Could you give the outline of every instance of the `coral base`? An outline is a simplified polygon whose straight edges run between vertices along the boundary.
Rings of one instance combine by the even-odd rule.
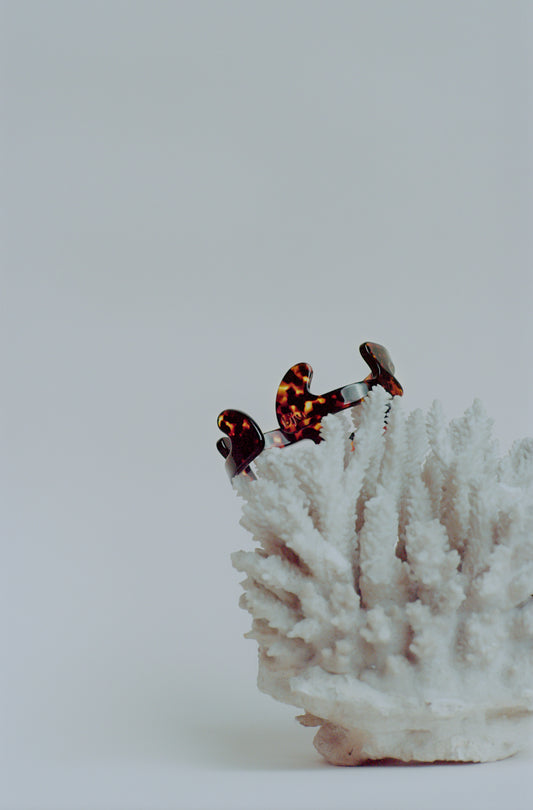
[[[500,719],[487,722],[484,727],[477,723],[466,724],[462,722],[455,725],[448,723],[442,727],[435,727],[432,731],[406,729],[402,731],[379,733],[372,733],[366,730],[348,730],[326,721],[314,737],[314,747],[330,764],[341,766],[355,766],[374,760],[393,759],[405,762],[486,762],[507,758],[521,750],[529,728],[527,720],[523,720],[523,734],[517,734],[517,719]],[[313,724],[304,716],[301,720],[305,726]]]

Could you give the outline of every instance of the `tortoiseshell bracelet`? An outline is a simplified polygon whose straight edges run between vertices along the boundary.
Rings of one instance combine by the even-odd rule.
[[[276,414],[280,428],[264,433],[250,416],[240,411],[227,409],[220,413],[217,420],[218,426],[227,436],[217,441],[217,448],[226,461],[225,466],[230,479],[241,473],[255,479],[249,464],[266,448],[287,446],[303,439],[310,439],[317,443],[321,440],[320,435],[322,420],[325,416],[360,404],[374,386],[380,385],[393,395],[403,395],[403,388],[394,375],[394,365],[386,349],[378,343],[366,342],[359,347],[361,355],[372,371],[363,381],[352,383],[319,396],[314,395],[308,390],[313,374],[313,368],[308,363],[300,363],[290,368],[279,385],[276,397]]]

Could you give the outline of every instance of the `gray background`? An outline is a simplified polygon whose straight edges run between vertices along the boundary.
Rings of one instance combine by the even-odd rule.
[[[274,426],[274,393],[284,370],[303,359],[315,367],[314,390],[328,390],[366,375],[356,350],[363,339],[389,346],[411,409],[441,398],[449,417],[458,416],[478,396],[486,403],[503,447],[532,431],[532,288],[531,61],[533,4],[526,2],[333,2],[56,2],[2,3],[2,224],[4,391],[5,524],[1,590],[3,635],[0,804],[3,809],[36,808],[349,808],[450,807],[468,793],[468,807],[527,807],[528,757],[481,768],[337,770],[323,765],[311,746],[312,732],[295,726],[292,710],[257,692],[255,643],[241,639],[250,621],[237,606],[239,576],[230,567],[229,552],[252,544],[237,523],[240,511],[215,449],[217,412],[228,405],[250,412],[266,430]]]

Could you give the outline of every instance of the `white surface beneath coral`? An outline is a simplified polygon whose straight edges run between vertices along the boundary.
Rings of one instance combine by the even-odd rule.
[[[344,766],[387,757],[408,761],[485,761],[509,757],[524,745],[533,709],[533,440],[517,441],[502,460],[491,437],[491,423],[478,401],[463,417],[446,426],[437,403],[426,417],[418,410],[405,417],[398,397],[391,404],[385,432],[382,424],[391,401],[382,389],[375,389],[361,409],[342,414],[324,419],[322,444],[303,442],[288,449],[264,452],[257,462],[257,481],[238,481],[237,490],[245,500],[242,523],[259,543],[255,552],[237,552],[232,557],[235,568],[247,574],[241,604],[254,616],[250,637],[259,641],[259,687],[274,697],[304,709],[303,724],[320,726],[314,744],[327,761]],[[356,426],[354,446],[348,437]]]

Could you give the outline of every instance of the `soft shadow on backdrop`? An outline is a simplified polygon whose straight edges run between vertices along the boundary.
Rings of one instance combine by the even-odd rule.
[[[274,392],[284,371],[298,361],[312,363],[316,390],[329,390],[365,375],[356,347],[368,338],[389,346],[411,409],[441,399],[450,418],[459,414],[478,396],[486,402],[502,445],[533,432],[530,363],[532,345],[531,6],[528,2],[278,2],[25,2],[2,3],[2,172],[4,296],[6,513],[2,588],[4,635],[2,740],[6,773],[0,784],[1,808],[162,807],[351,807],[356,786],[367,798],[380,788],[380,807],[406,807],[415,786],[440,784],[433,800],[450,807],[450,770],[432,769],[431,780],[407,769],[385,779],[378,769],[344,772],[325,768],[311,746],[312,733],[296,726],[291,710],[256,692],[256,646],[242,639],[250,620],[237,606],[239,576],[230,569],[229,552],[250,545],[216,450],[216,414],[230,405],[251,413],[265,429],[274,427]],[[523,807],[527,760],[460,772],[472,808],[513,795],[514,808]]]

